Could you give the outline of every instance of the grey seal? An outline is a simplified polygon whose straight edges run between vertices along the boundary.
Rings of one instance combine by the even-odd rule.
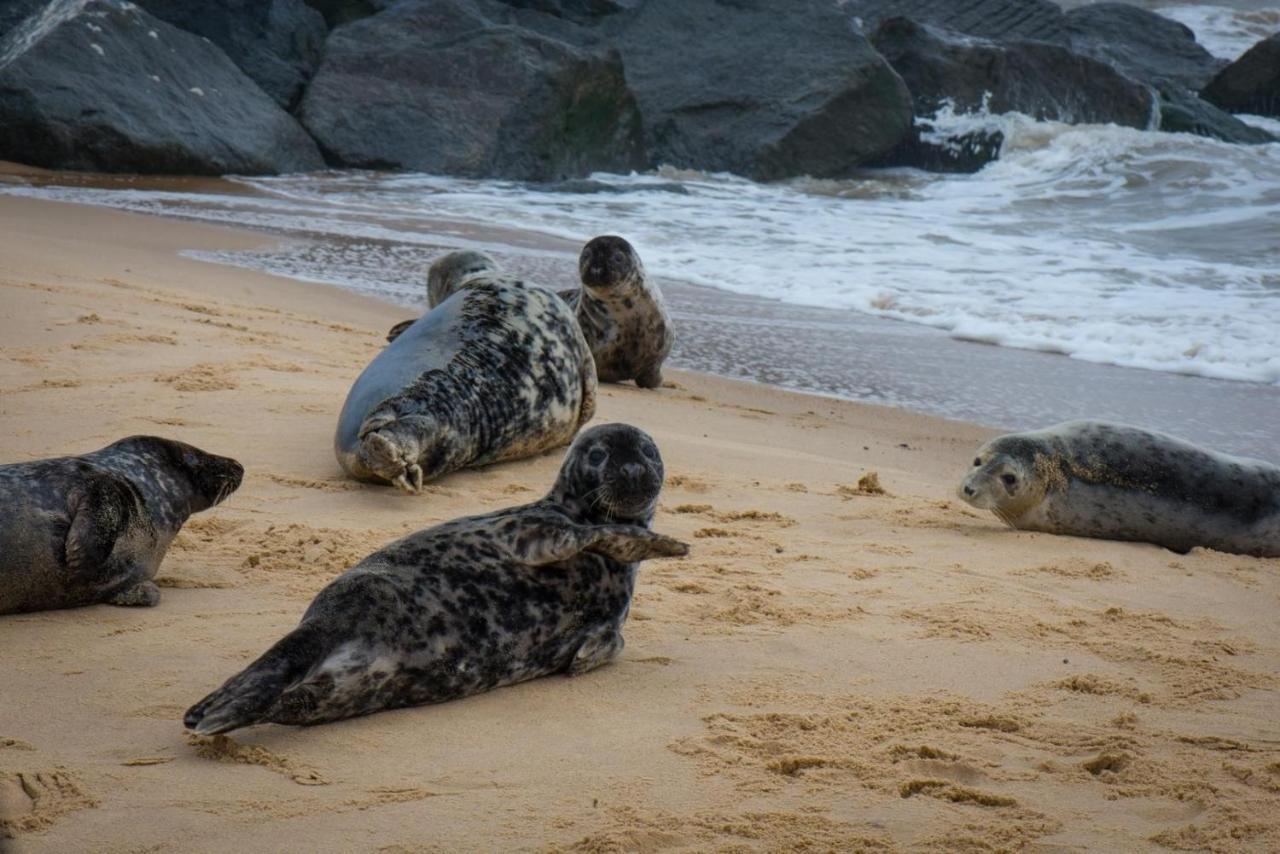
[[[687,554],[685,544],[649,530],[664,474],[660,453],[649,435],[628,424],[608,424],[584,431],[570,448],[550,493],[536,502],[427,528],[387,545],[338,577],[316,596],[296,628],[240,673],[191,708],[183,721],[198,734],[217,734],[259,722],[308,725],[400,707],[447,701],[550,674],[579,675],[611,661],[623,647],[621,630],[630,608],[639,560]]]
[[[1212,451],[1173,437],[1129,426],[1093,421],[1075,421],[1036,431],[999,436],[982,447],[959,488],[959,496],[974,507],[991,510],[1013,528],[1104,539],[1150,542],[1180,553],[1199,546],[1227,552],[1258,556],[1280,556],[1280,466]]]
[[[211,454],[182,442],[151,436],[132,436],[91,453],[0,466],[0,614],[82,606],[99,603],[133,606],[154,606],[161,596],[153,580],[170,543],[190,516],[218,504],[239,487],[244,469],[236,460]]]
[[[673,325],[660,291],[647,277],[639,255],[627,240],[615,235],[593,237],[584,247],[578,260],[582,288],[574,300],[578,322],[591,348],[599,380],[603,382],[622,382],[633,379],[641,388],[655,388],[662,384],[661,368],[674,342]]]
[[[487,280],[523,285],[521,281],[503,275],[498,262],[485,252],[470,250],[462,250],[448,253],[434,261],[428,270],[427,285],[427,301],[428,309],[434,308],[456,292],[467,281],[483,275]],[[395,325],[388,332],[387,341],[392,342],[413,324],[415,320],[406,320]]]
[[[353,384],[340,415],[335,438],[335,452],[342,469],[358,479],[392,483],[411,493],[420,491],[424,482],[457,469],[524,457],[568,443],[595,412],[596,374],[591,352],[568,306],[551,292],[517,286],[481,272],[461,279],[461,288],[417,320],[378,354]]]

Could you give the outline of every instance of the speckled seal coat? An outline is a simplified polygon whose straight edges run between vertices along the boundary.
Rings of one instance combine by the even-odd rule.
[[[646,276],[641,260],[632,246],[622,237],[607,235],[594,238],[586,244],[580,256],[579,268],[582,285],[580,292],[563,294],[576,308],[577,318],[593,354],[599,379],[603,382],[622,382],[633,379],[642,388],[653,388],[662,385],[661,367],[674,342],[673,325],[659,289]]]
[[[189,517],[220,502],[238,487],[244,471],[237,461],[207,453],[184,443],[150,436],[134,436],[88,454],[0,466],[0,614],[81,606],[98,603],[145,606],[158,604],[160,593],[153,579],[172,540]]]
[[[399,707],[444,701],[554,673],[581,674],[608,662],[623,648],[621,629],[629,611],[639,560],[686,554],[687,546],[649,530],[663,475],[661,458],[650,437],[630,425],[610,424],[584,431],[569,451],[552,491],[540,501],[484,515],[459,519],[412,534],[372,554],[320,591],[297,627],[245,670],[189,710],[183,722],[199,734],[221,733],[254,723],[313,724]]]
[[[1259,556],[1280,556],[1280,467],[1262,461],[1236,457],[1207,450],[1175,438],[1129,426],[1079,420],[1041,430],[998,437],[981,448],[959,490],[960,497],[979,509],[989,509],[1014,528],[1104,539],[1151,542],[1181,553],[1200,546],[1227,552]]]
[[[339,465],[357,479],[394,483],[409,492],[417,492],[426,481],[458,469],[531,455],[567,443],[595,413],[596,375],[590,352],[569,308],[552,293],[496,281],[482,273],[466,279],[458,291],[410,325],[375,358],[355,382],[342,409],[334,442]]]

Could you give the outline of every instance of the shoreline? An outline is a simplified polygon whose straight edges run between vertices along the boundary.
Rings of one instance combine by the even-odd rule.
[[[804,306],[656,277],[681,328],[670,362],[673,367],[805,393],[898,408],[1010,430],[1036,429],[1059,422],[1088,417],[1128,423],[1178,436],[1223,452],[1280,462],[1280,437],[1271,427],[1271,413],[1280,408],[1280,386],[1097,363],[1055,353],[990,344],[956,337],[941,329],[847,310]],[[409,252],[415,270],[435,254],[456,245],[482,245],[514,273],[553,285],[576,280],[576,244],[557,236],[508,227],[480,225],[430,216],[434,230],[414,245],[369,238],[331,238],[303,231],[249,226],[249,230],[304,252],[311,246],[341,262],[345,242],[385,246],[388,266],[405,267],[399,253]],[[0,163],[0,174],[58,186],[133,187],[156,190],[198,187],[212,192],[254,196],[246,187],[217,178],[176,183],[169,179],[84,174],[72,177]],[[264,241],[251,258],[240,252],[213,252],[199,260],[251,270],[282,272],[290,263],[274,242]],[[322,281],[301,272],[289,277],[351,292],[358,289],[339,275]],[[421,287],[406,283],[404,296],[413,311],[422,311]],[[197,217],[156,212],[147,215],[179,222],[215,224]],[[374,299],[393,305],[390,294],[372,294]],[[362,268],[351,275],[378,275]]]
[[[1280,643],[1274,630],[1280,561],[1014,532],[953,499],[956,482],[988,429],[925,415],[680,371],[658,392],[605,384],[595,422],[628,421],[649,430],[661,447],[668,475],[654,529],[692,543],[690,557],[643,565],[620,660],[579,679],[549,677],[443,705],[412,708],[306,729],[263,725],[210,741],[183,732],[181,712],[289,630],[323,584],[390,539],[440,521],[533,500],[550,486],[562,452],[444,477],[416,498],[342,478],[330,442],[344,392],[404,311],[356,294],[184,258],[179,250],[251,250],[275,239],[242,230],[0,196],[0,460],[13,461],[91,450],[130,433],[160,433],[239,459],[247,467],[243,486],[223,504],[189,521],[162,564],[162,602],[155,609],[89,608],[0,617],[0,656],[8,699],[0,724],[0,850],[200,853],[263,849],[404,852],[488,849],[531,851],[1028,850],[1277,849],[1280,839],[1274,711],[1280,698]],[[857,480],[874,470],[886,494],[858,492]]]

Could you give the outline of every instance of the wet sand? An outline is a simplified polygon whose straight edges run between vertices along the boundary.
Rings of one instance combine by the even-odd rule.
[[[167,434],[240,459],[249,471],[238,494],[189,523],[161,568],[164,599],[156,609],[89,608],[0,618],[0,813],[6,849],[21,852],[438,851],[1276,850],[1280,845],[1280,744],[1274,724],[1280,685],[1280,561],[1012,532],[954,500],[954,485],[986,427],[678,371],[662,391],[603,386],[597,421],[633,421],[658,438],[670,473],[655,528],[692,542],[690,557],[643,566],[621,660],[581,679],[548,678],[446,705],[403,710],[311,729],[259,726],[216,741],[189,738],[180,713],[294,625],[312,595],[338,573],[389,539],[433,522],[530,500],[550,485],[560,454],[447,477],[417,498],[343,479],[331,453],[332,426],[346,390],[403,310],[344,292],[182,258],[179,249],[255,249],[275,238],[85,207],[0,197],[0,460],[22,460],[94,449],[131,432]],[[857,486],[875,471],[883,493]]]

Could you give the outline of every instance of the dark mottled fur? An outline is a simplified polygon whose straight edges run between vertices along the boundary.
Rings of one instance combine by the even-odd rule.
[[[207,453],[184,443],[156,437],[136,436],[118,441],[95,453],[0,466],[0,614],[81,606],[98,603],[151,606],[159,603],[159,589],[152,581],[171,541],[189,517],[220,502],[239,486],[244,471],[237,461]]]
[[[392,708],[450,700],[553,673],[580,674],[610,661],[624,646],[620,631],[628,613],[639,560],[686,553],[685,545],[649,531],[664,472],[657,448],[645,432],[617,423],[585,431],[569,451],[553,488],[545,498],[527,505],[453,521],[412,534],[374,553],[323,589],[305,613],[299,626],[249,667],[188,711],[184,723],[200,734],[218,733],[259,722],[314,724]]]
[[[608,235],[594,238],[583,248],[579,261],[582,289],[576,294],[561,294],[576,307],[578,322],[591,348],[599,380],[603,382],[622,382],[633,379],[642,388],[655,388],[662,384],[661,367],[674,342],[673,325],[657,285],[648,280],[639,256],[628,242],[620,237]]]
[[[466,278],[456,292],[413,324],[381,353],[356,382],[341,415],[334,448],[344,469],[357,478],[394,483],[414,493],[427,481],[457,469],[527,456],[567,443],[594,414],[597,378],[591,354],[569,308],[552,293],[499,281],[481,273]],[[367,392],[399,366],[420,363],[425,369],[387,396],[368,399]]]
[[[1015,528],[1108,539],[1151,542],[1182,553],[1196,546],[1259,556],[1280,556],[1280,467],[1260,461],[1234,457],[1201,448],[1169,436],[1132,427],[1098,422],[1073,422],[1038,431],[999,437],[984,446],[960,489],[960,496],[976,506],[992,508]]]

